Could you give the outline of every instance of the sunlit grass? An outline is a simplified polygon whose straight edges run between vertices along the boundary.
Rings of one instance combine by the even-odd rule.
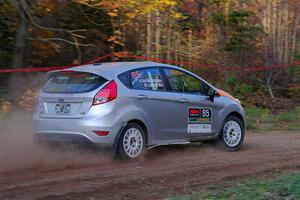
[[[255,107],[248,107],[245,109],[246,117],[246,126],[248,130],[284,130],[282,129],[289,130],[300,130],[300,107],[296,107],[296,109],[292,111],[288,112],[284,112],[276,114],[272,114],[269,110],[265,108]]]

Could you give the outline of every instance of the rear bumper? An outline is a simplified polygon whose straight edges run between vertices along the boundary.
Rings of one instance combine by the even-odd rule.
[[[56,141],[61,142],[69,142],[92,143],[102,147],[113,147],[117,136],[122,127],[123,122],[120,120],[116,120],[114,121],[109,118],[93,118],[69,119],[43,118],[35,115],[33,118],[33,125],[36,137],[40,140]],[[106,136],[100,136],[96,135],[93,131],[107,131],[110,133]]]
[[[55,133],[36,133],[35,136],[35,140],[39,142],[45,142],[43,141],[49,142],[68,143],[85,144],[90,145],[94,145],[95,143],[86,137],[82,135],[77,134],[73,134]]]

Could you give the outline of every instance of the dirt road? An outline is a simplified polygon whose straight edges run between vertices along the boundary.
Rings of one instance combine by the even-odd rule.
[[[241,151],[232,153],[223,151],[210,144],[198,144],[163,147],[149,150],[145,155],[142,160],[134,163],[126,163],[105,158],[101,161],[94,163],[90,163],[82,157],[82,164],[68,165],[62,167],[48,166],[37,166],[30,169],[9,171],[0,173],[0,199],[101,199],[161,199],[177,193],[187,192],[209,184],[222,183],[228,181],[245,179],[254,176],[269,176],[285,171],[300,170],[300,133],[294,132],[270,132],[266,133],[258,133],[248,134],[246,138],[244,147]]]

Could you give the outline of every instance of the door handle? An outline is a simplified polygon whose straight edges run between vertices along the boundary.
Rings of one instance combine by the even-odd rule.
[[[179,99],[180,104],[181,103],[185,103],[190,101],[189,100],[184,98],[183,98]]]
[[[140,100],[144,99],[148,99],[148,96],[144,95],[137,95],[136,98]]]

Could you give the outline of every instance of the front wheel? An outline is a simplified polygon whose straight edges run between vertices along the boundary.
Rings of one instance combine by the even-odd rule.
[[[123,159],[128,160],[133,159],[137,159],[141,154],[143,150],[145,143],[144,131],[143,130],[138,124],[134,123],[129,123],[123,130],[120,137],[118,145],[118,155]]]
[[[224,146],[226,150],[231,151],[238,151],[241,147],[244,141],[245,130],[242,122],[238,117],[232,116],[228,116],[230,117],[227,117],[223,125],[222,132],[220,139]]]

